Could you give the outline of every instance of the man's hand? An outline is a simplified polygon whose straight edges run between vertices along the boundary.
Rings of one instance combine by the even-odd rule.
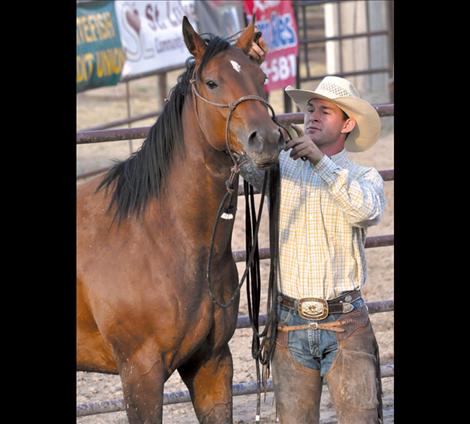
[[[255,38],[253,42],[249,52],[248,53],[249,57],[251,58],[260,64],[265,60],[265,57],[268,52],[268,48],[266,44],[263,39],[260,31],[259,31],[255,34]]]
[[[324,154],[316,145],[307,134],[300,137],[294,138],[287,143],[284,150],[292,149],[290,153],[290,157],[294,160],[296,160],[300,158],[308,160],[315,165],[321,160]]]
[[[303,130],[298,125],[290,124],[285,127],[280,127],[279,129],[286,144],[290,139],[296,138],[301,138],[304,134]]]

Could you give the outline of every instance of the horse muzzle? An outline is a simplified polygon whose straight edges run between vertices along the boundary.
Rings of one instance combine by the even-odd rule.
[[[272,127],[268,129],[262,128],[252,131],[248,137],[247,145],[245,150],[257,166],[262,169],[265,169],[278,163],[279,154],[283,147],[285,142],[281,132],[277,127]]]

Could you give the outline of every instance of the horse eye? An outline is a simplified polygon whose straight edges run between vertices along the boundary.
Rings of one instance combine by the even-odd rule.
[[[210,80],[209,79],[206,83],[207,86],[211,89],[213,89],[217,87],[218,86],[214,81]]]

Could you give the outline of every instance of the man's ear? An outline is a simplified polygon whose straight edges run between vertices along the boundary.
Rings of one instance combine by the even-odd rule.
[[[354,129],[356,125],[356,121],[354,119],[350,118],[348,118],[344,123],[342,128],[341,133],[349,133]]]
[[[235,44],[235,47],[237,47],[243,50],[246,54],[248,53],[250,49],[254,39],[255,27],[255,14],[253,14],[253,17],[251,23],[246,27],[244,31],[240,36]]]
[[[182,29],[185,44],[189,51],[194,57],[197,63],[200,60],[205,51],[206,47],[204,41],[194,29],[190,23],[186,16],[183,16]]]

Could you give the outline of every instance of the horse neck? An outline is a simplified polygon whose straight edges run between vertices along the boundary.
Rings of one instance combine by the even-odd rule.
[[[184,153],[174,157],[171,170],[166,185],[164,199],[159,207],[166,209],[165,214],[169,214],[175,224],[182,227],[182,232],[186,238],[192,238],[200,243],[209,245],[212,230],[218,209],[227,191],[225,181],[229,178],[232,161],[226,153],[215,150],[208,142],[200,128],[194,113],[191,102],[186,102],[183,112],[184,132]],[[233,227],[233,220],[227,221],[222,219],[219,223],[215,240],[217,250],[222,250],[230,248],[231,235]],[[238,191],[238,177],[234,181],[235,189],[232,196],[232,205],[236,207]]]

